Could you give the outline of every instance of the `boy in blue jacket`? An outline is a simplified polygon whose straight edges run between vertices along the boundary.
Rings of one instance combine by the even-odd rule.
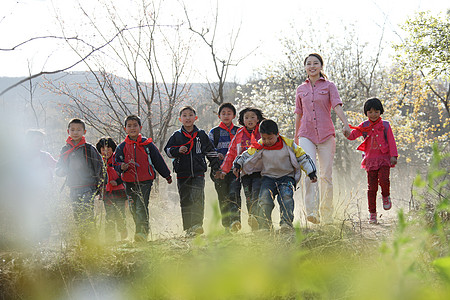
[[[241,199],[240,194],[241,186],[239,180],[231,171],[224,176],[224,179],[216,178],[215,174],[211,173],[217,194],[222,217],[222,224],[226,230],[230,230],[232,232],[238,232],[241,228],[240,211]],[[236,116],[236,109],[232,103],[224,103],[219,106],[218,115],[220,122],[219,126],[212,128],[209,133],[209,137],[218,153],[219,161],[220,165],[221,165],[228,151],[230,144],[240,127],[233,124],[233,120]]]
[[[153,181],[156,176],[155,170],[170,183],[172,182],[170,171],[167,166],[157,147],[152,143],[152,139],[143,137],[140,133],[142,129],[141,121],[139,117],[135,115],[130,115],[125,120],[125,132],[128,134],[124,141],[117,147],[114,155],[116,164],[115,169],[121,173],[121,177],[125,185],[127,196],[132,199],[130,206],[136,228],[135,235],[135,241],[140,242],[147,241],[148,235],[149,216],[148,207],[150,194]]]
[[[198,129],[194,124],[198,118],[193,107],[186,106],[180,109],[180,121],[182,124],[182,128],[174,132],[164,148],[167,155],[173,159],[173,166],[174,170],[177,174],[177,185],[180,198],[183,226],[187,236],[195,236],[203,233],[204,201],[204,194],[205,180],[204,175],[207,170],[206,157],[208,158],[213,173],[219,170],[219,164],[218,155],[213,145],[205,131]]]

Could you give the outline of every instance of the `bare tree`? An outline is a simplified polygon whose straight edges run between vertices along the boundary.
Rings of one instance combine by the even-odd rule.
[[[192,21],[185,3],[182,3],[189,28],[189,30],[196,34],[207,47],[209,49],[216,77],[215,78],[216,81],[211,82],[209,78],[206,78],[213,102],[219,105],[223,103],[225,99],[225,95],[224,91],[228,74],[229,68],[233,66],[237,66],[241,61],[247,57],[250,53],[240,58],[233,58],[240,32],[240,26],[235,32],[231,32],[229,42],[229,48],[226,52],[220,53],[219,47],[216,43],[217,41],[217,32],[219,25],[219,6],[217,0],[215,8],[214,20],[211,28],[204,28],[200,29],[196,28]]]
[[[168,129],[172,126],[174,109],[182,102],[186,100],[189,92],[189,84],[184,83],[189,51],[189,43],[182,41],[179,24],[160,24],[158,17],[160,10],[152,1],[143,0],[139,2],[138,12],[135,16],[136,22],[135,26],[128,26],[120,11],[107,3],[103,3],[103,8],[107,12],[109,25],[105,30],[105,23],[99,24],[95,18],[95,14],[79,7],[82,15],[101,42],[107,46],[84,62],[90,72],[83,85],[78,84],[76,88],[65,83],[49,82],[48,86],[54,91],[68,96],[73,103],[67,108],[74,113],[81,114],[88,124],[101,134],[123,137],[123,120],[126,115],[137,114],[143,119],[144,135],[153,138],[161,149],[166,139]],[[69,47],[81,58],[85,57],[84,48],[67,39]],[[120,77],[109,71],[111,65],[120,70],[126,78]],[[110,32],[117,38],[113,41],[109,38]],[[61,29],[65,35],[65,29],[61,21]]]
[[[60,73],[67,71],[73,68],[79,64],[84,62],[95,53],[103,48],[109,44],[117,37],[119,33],[118,33],[109,40],[102,44],[98,46],[94,46],[90,45],[83,40],[77,37],[69,37],[49,36],[35,37],[31,38],[12,47],[8,48],[0,48],[0,51],[12,51],[24,45],[36,40],[43,39],[62,39],[67,42],[72,41],[80,42],[89,46],[92,49],[88,53],[80,57],[80,59],[64,67],[57,69],[49,71],[43,70],[37,73],[33,74],[30,73],[28,76],[20,80],[16,83],[12,85],[0,92],[0,96],[2,96],[9,91],[31,80],[44,75],[48,75]],[[126,27],[121,30],[128,30]]]

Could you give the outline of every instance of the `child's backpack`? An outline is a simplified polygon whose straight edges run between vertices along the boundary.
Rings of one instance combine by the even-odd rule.
[[[220,134],[220,127],[215,127],[213,130],[213,143],[215,148],[217,148],[219,142]]]

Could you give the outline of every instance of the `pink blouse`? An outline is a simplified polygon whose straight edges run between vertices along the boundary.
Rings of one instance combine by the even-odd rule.
[[[296,104],[295,113],[301,115],[301,123],[298,136],[307,138],[317,145],[322,143],[332,136],[335,136],[335,131],[331,116],[331,109],[338,105],[343,105],[336,87],[334,83],[321,77],[320,79],[316,81],[314,88],[308,79],[296,89]]]

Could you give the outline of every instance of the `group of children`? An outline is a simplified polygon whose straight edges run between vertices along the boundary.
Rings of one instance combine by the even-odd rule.
[[[280,230],[292,230],[294,218],[294,192],[303,170],[312,182],[317,182],[316,167],[312,159],[292,140],[279,134],[278,126],[273,120],[265,119],[261,110],[248,106],[239,112],[238,120],[240,127],[234,125],[233,121],[237,114],[235,107],[230,103],[223,103],[217,112],[221,123],[207,134],[195,125],[197,118],[194,107],[186,106],[180,109],[179,116],[182,127],[173,133],[164,148],[164,152],[172,159],[180,200],[183,228],[187,236],[195,236],[203,233],[205,174],[207,170],[207,158],[218,196],[223,226],[232,233],[241,230],[241,186],[245,194],[250,230],[272,229],[271,216],[276,196],[280,209]],[[141,136],[142,123],[138,116],[132,115],[125,118],[124,127],[127,135],[124,141],[118,145],[109,137],[100,139],[95,147],[85,141],[85,123],[79,119],[73,119],[69,122],[67,143],[62,149],[56,172],[60,176],[67,176],[66,182],[70,189],[70,196],[77,225],[83,236],[91,230],[94,223],[93,199],[99,191],[105,204],[107,237],[115,239],[115,225],[123,240],[127,237],[124,216],[125,205],[129,206],[136,226],[135,241],[147,241],[149,222],[148,204],[151,188],[157,172],[171,184],[172,180],[171,173],[159,151],[150,138]],[[378,99],[375,104],[369,104],[363,110],[370,120],[354,128],[349,140],[363,135],[366,139],[358,149],[365,151],[363,166],[368,170],[369,184],[369,202],[370,220],[376,222],[376,194],[379,181],[381,186],[385,210],[390,208],[389,185],[389,167],[395,165],[397,156],[395,142],[388,123],[380,119],[383,109]]]

